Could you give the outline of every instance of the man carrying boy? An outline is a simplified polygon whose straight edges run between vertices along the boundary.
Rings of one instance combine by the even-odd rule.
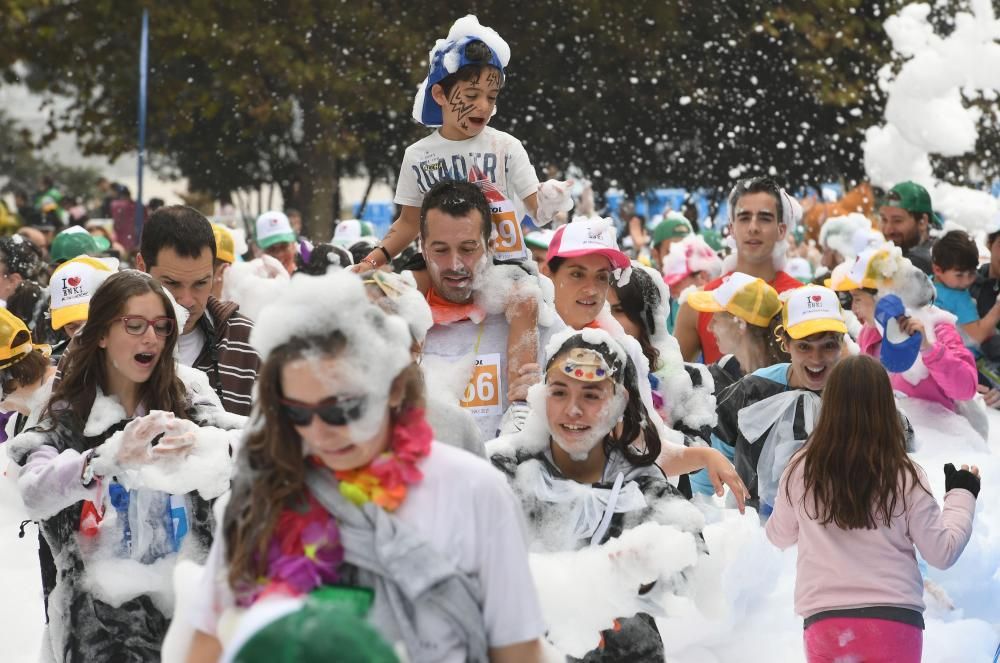
[[[929,194],[923,186],[911,181],[907,181],[896,185],[889,191],[879,211],[882,232],[886,239],[902,249],[903,255],[926,274],[932,275],[931,249],[934,243],[929,233],[931,227],[940,228],[940,223],[933,211]]]
[[[472,15],[454,23],[446,41],[432,51],[430,71],[415,97],[413,118],[424,125],[438,129],[406,149],[400,171],[394,202],[401,207],[401,212],[380,244],[359,263],[358,269],[376,268],[389,262],[417,237],[420,224],[419,210],[424,196],[436,183],[447,180],[475,181],[482,188],[489,202],[494,236],[494,254],[500,261],[522,261],[530,259],[521,229],[521,220],[527,211],[539,225],[546,225],[558,211],[566,211],[572,205],[568,183],[547,182],[540,187],[535,171],[520,141],[513,136],[487,126],[494,113],[510,56],[509,46],[494,30],[482,27]]]

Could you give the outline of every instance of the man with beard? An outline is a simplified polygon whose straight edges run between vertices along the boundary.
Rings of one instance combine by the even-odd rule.
[[[508,361],[511,350],[508,340],[511,324],[503,313],[489,314],[476,303],[475,293],[488,277],[493,258],[489,240],[492,227],[489,204],[481,190],[470,182],[445,180],[436,185],[425,195],[420,212],[420,237],[425,270],[415,269],[418,284],[431,308],[434,323],[428,332],[423,350],[425,374],[432,379],[431,389],[438,383],[443,388],[465,385],[459,403],[474,416],[484,441],[492,439],[509,409],[507,420],[523,420],[527,410],[527,387],[542,380],[538,363],[522,364],[519,376],[508,379]],[[545,347],[536,328],[537,348]],[[467,369],[471,371],[469,379],[464,376]]]
[[[903,255],[926,274],[932,277],[931,249],[935,240],[929,235],[931,227],[940,228],[940,221],[933,210],[930,195],[924,187],[912,181],[898,183],[887,193],[879,211],[881,230],[886,239],[902,249]]]

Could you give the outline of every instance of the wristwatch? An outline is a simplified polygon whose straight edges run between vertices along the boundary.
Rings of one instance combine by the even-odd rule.
[[[81,474],[81,483],[86,488],[90,488],[97,477],[94,470],[92,462],[95,456],[95,452],[91,449],[87,454]]]

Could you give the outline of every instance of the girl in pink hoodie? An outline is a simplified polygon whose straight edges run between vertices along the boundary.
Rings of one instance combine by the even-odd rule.
[[[943,570],[955,563],[969,541],[980,482],[978,468],[945,466],[946,490],[943,512],[931,494],[924,470],[906,455],[904,436],[887,373],[875,359],[862,355],[840,360],[829,376],[818,421],[805,447],[792,458],[782,477],[772,515],[765,526],[768,539],[782,549],[798,543],[795,610],[805,618],[804,646],[808,663],[852,660],[866,662],[919,663],[922,649],[923,583],[913,547],[932,565]]]

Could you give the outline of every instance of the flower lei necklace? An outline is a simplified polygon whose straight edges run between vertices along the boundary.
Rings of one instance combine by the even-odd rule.
[[[405,499],[409,485],[417,484],[424,476],[417,466],[418,462],[429,454],[433,434],[423,415],[423,410],[409,409],[400,415],[393,429],[391,450],[381,454],[364,468],[333,472],[340,482],[339,488],[342,495],[355,504],[360,506],[370,501],[387,511],[395,511]]]
[[[339,577],[338,569],[345,558],[336,519],[310,494],[306,509],[284,509],[278,518],[268,550],[267,561],[268,575],[260,580],[243,602],[247,606],[261,596],[271,594],[304,595],[321,586],[337,584]],[[398,417],[392,432],[391,450],[383,453],[364,468],[334,472],[342,495],[358,506],[370,501],[388,511],[395,511],[405,499],[409,486],[422,481],[423,475],[416,464],[429,454],[433,435],[421,409],[408,409]],[[317,458],[310,458],[314,464],[323,465]]]

